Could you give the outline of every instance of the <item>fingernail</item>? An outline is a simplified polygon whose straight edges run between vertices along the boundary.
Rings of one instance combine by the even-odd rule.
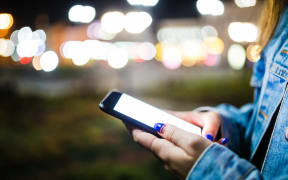
[[[221,144],[225,145],[226,143],[227,145],[228,139],[229,138],[224,138],[221,140]]]
[[[208,140],[213,141],[214,138],[213,137],[211,134],[206,134],[205,136]]]
[[[154,129],[158,132],[161,133],[163,128],[165,125],[162,123],[157,123],[154,125]]]

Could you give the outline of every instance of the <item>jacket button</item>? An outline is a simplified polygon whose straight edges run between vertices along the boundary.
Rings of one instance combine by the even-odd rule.
[[[286,127],[285,130],[285,138],[288,142],[288,127]]]

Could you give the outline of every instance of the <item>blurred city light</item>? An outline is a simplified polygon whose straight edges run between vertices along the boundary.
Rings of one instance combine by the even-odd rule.
[[[141,33],[142,32],[151,25],[152,21],[152,19],[151,15],[146,12],[128,12],[125,16],[125,30],[130,33],[137,34]]]
[[[1,13],[0,16],[0,29],[5,30],[5,29],[9,29],[13,24],[13,18],[11,14],[5,13]]]
[[[33,32],[32,31],[30,27],[24,27],[11,33],[10,39],[14,44],[16,47],[16,49],[18,56],[23,57],[28,57],[39,56],[44,52],[46,47],[45,43],[46,39],[46,33],[42,30],[37,30]]]
[[[202,26],[201,31],[203,38],[212,37],[218,37],[218,33],[215,27],[211,26],[212,25],[208,25],[203,27]]]
[[[159,1],[160,0],[127,0],[128,3],[133,6],[156,6]]]
[[[0,29],[0,38],[4,37],[8,34],[9,30],[7,29]]]
[[[102,27],[100,22],[97,21],[92,23],[88,26],[87,31],[87,36],[91,39],[109,40],[111,40],[115,38],[116,34],[114,33],[108,33],[102,29]]]
[[[33,57],[38,51],[38,42],[36,41],[30,40],[26,40],[24,41],[20,41],[18,45],[17,46],[17,52],[20,57]]]
[[[68,17],[71,22],[86,23],[90,23],[94,19],[96,15],[96,9],[90,6],[74,5],[75,6],[71,7],[68,13]]]
[[[211,15],[216,16],[223,15],[224,13],[224,3],[219,0],[198,0],[196,4],[196,6],[199,12],[203,15]]]
[[[257,0],[234,0],[235,3],[238,7],[243,8],[255,6],[257,2]]]
[[[182,62],[182,56],[180,50],[176,47],[164,47],[163,50],[162,58],[162,62],[165,67],[169,69],[176,69],[180,67]]]
[[[258,34],[258,29],[255,25],[251,23],[233,22],[231,24],[230,22],[228,29],[228,33],[231,39],[236,42],[254,42],[257,40]]]
[[[166,42],[173,43],[179,43],[190,40],[199,40],[203,39],[201,31],[201,28],[196,26],[191,26],[175,27],[171,26],[173,27],[164,27],[160,29],[157,33],[157,39],[161,42],[168,43]]]
[[[53,51],[47,51],[43,53],[40,58],[40,65],[43,70],[47,72],[53,71],[58,66],[59,60],[57,54]]]
[[[10,38],[11,42],[12,40],[15,45],[16,45],[20,42],[18,40],[18,36],[19,30],[16,30],[12,32]]]
[[[120,69],[127,65],[129,58],[128,60],[128,55],[127,51],[124,50],[120,48],[115,47],[111,49],[109,53],[107,58],[109,66],[115,69]]]
[[[239,70],[243,68],[245,64],[246,57],[246,53],[244,47],[238,44],[234,44],[229,47],[228,52],[227,59],[228,57],[228,63],[232,69]]]
[[[194,65],[202,61],[206,58],[206,50],[204,45],[202,41],[200,40],[195,40],[191,41],[188,41],[181,44],[182,50],[181,48],[182,65],[189,67]]]
[[[7,48],[7,45],[6,40],[1,38],[0,41],[0,55],[4,54]]]
[[[222,39],[215,37],[207,37],[209,38],[205,38],[204,43],[207,49],[207,52],[211,54],[218,54],[218,55],[223,53],[224,49],[224,43]]]
[[[14,53],[15,49],[15,45],[14,44],[11,40],[1,39],[0,40],[0,56],[6,57],[10,56]]]
[[[147,42],[143,43],[142,42],[139,46],[138,44],[137,50],[137,54],[140,59],[148,61],[146,60],[152,60],[154,58],[156,54],[156,50],[155,46],[151,43]]]
[[[262,47],[260,45],[256,44],[252,44],[248,46],[246,51],[247,57],[248,60],[252,62],[256,62],[261,58],[261,54],[260,53],[262,49]]]
[[[32,57],[22,57],[20,58],[19,59],[20,63],[23,64],[28,64],[32,61]]]
[[[32,64],[35,70],[39,71],[43,69],[42,68],[40,64],[40,56],[34,56],[32,60]]]
[[[214,54],[208,54],[206,58],[203,62],[204,65],[209,66],[215,66],[219,63],[220,59],[220,55]]]
[[[32,37],[33,33],[30,27],[24,27],[20,29],[18,33],[18,42],[29,40],[32,40]]]
[[[63,43],[60,48],[60,52],[63,57],[67,59],[72,59],[73,63],[79,66],[84,65],[90,60],[100,60],[109,61],[110,58],[110,63],[113,68],[122,67],[122,64],[126,65],[126,60],[120,60],[118,65],[114,56],[109,55],[112,53],[115,53],[122,57],[124,57],[123,52],[128,55],[128,59],[139,61],[145,61],[151,60],[155,57],[156,53],[156,49],[152,43],[146,42],[142,43],[136,42],[122,42],[120,41],[112,43],[99,41],[100,40],[87,40],[83,41],[68,41]],[[126,55],[125,57],[122,59],[126,59]]]
[[[17,53],[18,52],[14,50],[14,52],[11,56],[12,60],[15,62],[19,62],[20,58]]]
[[[94,50],[86,47],[88,46],[85,46],[85,42],[78,42],[74,44],[74,48],[75,48],[73,51],[72,57],[71,57],[74,64],[78,66],[82,66],[88,63],[89,59],[90,59],[89,55],[89,51],[90,51]]]
[[[103,15],[101,19],[101,26],[104,31],[111,34],[115,34],[121,32],[123,30],[125,23],[125,17],[123,13],[118,11],[111,11],[113,12],[108,12]]]

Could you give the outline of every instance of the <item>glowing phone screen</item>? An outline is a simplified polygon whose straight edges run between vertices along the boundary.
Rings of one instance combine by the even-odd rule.
[[[125,94],[122,94],[114,108],[114,110],[118,112],[134,119],[153,128],[155,123],[159,123],[170,124],[189,132],[199,135],[201,135],[201,128],[185,121],[178,118],[150,105],[130,96]]]

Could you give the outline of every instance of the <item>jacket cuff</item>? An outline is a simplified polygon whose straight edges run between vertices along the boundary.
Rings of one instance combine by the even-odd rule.
[[[227,148],[223,146],[216,143],[211,144],[201,155],[196,162],[188,174],[185,180],[204,179],[243,179],[249,175],[250,175],[252,171],[256,170],[254,166],[246,160],[242,159],[237,155]],[[256,177],[259,175],[257,170]]]

